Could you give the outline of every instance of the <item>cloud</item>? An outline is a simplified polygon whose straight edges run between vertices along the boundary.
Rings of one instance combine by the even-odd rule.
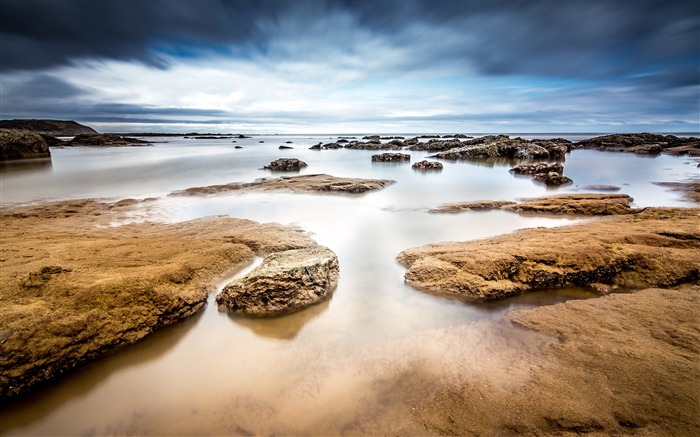
[[[599,126],[656,119],[688,124],[700,116],[700,12],[695,1],[631,2],[592,0],[548,1],[331,1],[153,0],[145,2],[103,2],[88,0],[1,0],[0,29],[2,117],[29,117],[76,118],[114,123],[206,123],[237,126],[295,126],[313,131],[319,126],[354,126],[362,124],[421,127],[465,123],[502,125],[513,122],[545,126],[565,124]]]

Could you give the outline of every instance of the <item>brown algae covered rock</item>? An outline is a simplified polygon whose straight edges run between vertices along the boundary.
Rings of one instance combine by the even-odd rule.
[[[493,300],[533,290],[577,286],[599,283],[631,288],[654,287],[669,287],[697,282],[700,278],[700,229],[698,225],[700,209],[676,209],[648,208],[642,212],[560,228],[523,230],[515,233],[478,241],[432,244],[405,250],[398,255],[397,261],[406,267],[405,282],[411,286],[431,293],[455,296],[470,300]]]
[[[216,298],[218,304],[238,314],[258,317],[281,315],[297,311],[327,299],[338,284],[339,266],[337,256],[328,248],[320,246],[306,248],[273,253],[265,258],[262,264],[247,275],[228,284]]]
[[[262,168],[273,171],[298,171],[302,168],[307,167],[307,163],[296,158],[280,158],[273,161],[268,165]]]

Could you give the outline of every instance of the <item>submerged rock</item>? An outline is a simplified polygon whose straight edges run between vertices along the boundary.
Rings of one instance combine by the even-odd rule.
[[[228,284],[216,298],[217,303],[235,313],[252,316],[268,316],[281,315],[300,310],[328,298],[337,285],[339,268],[337,256],[328,248],[321,246],[273,253],[265,258],[262,264],[247,275]]]
[[[374,162],[399,162],[410,161],[410,154],[394,153],[384,153],[382,154],[372,155],[371,160]]]
[[[29,131],[6,129],[0,129],[0,161],[6,161],[37,158],[50,158],[50,153],[49,146],[45,139],[40,135]]]
[[[415,170],[427,171],[430,170],[443,170],[443,164],[439,162],[435,161],[430,161],[424,160],[415,163],[411,166]]]
[[[300,160],[296,158],[280,158],[273,161],[268,165],[262,168],[274,171],[296,171],[308,166],[305,162]]]
[[[277,148],[281,150],[289,149],[293,149],[293,147],[291,146],[281,145]]]

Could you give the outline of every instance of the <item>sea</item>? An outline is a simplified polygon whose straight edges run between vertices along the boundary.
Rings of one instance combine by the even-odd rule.
[[[543,228],[570,225],[586,219],[570,217],[524,216],[503,211],[433,214],[427,210],[448,203],[483,200],[513,200],[557,194],[589,192],[588,185],[613,185],[634,198],[634,206],[690,207],[680,194],[656,182],[682,182],[698,177],[698,158],[639,155],[574,149],[564,160],[564,173],[574,184],[553,189],[509,172],[513,161],[443,161],[443,171],[415,172],[409,164],[371,162],[371,155],[384,152],[346,149],[310,150],[312,145],[337,141],[340,136],[360,138],[364,135],[253,135],[249,138],[198,139],[179,137],[142,137],[150,146],[104,148],[70,147],[51,149],[51,160],[34,160],[0,167],[0,204],[4,206],[87,197],[107,201],[154,198],[112,226],[141,221],[179,222],[209,216],[222,215],[300,227],[339,256],[340,281],[330,300],[291,315],[272,319],[235,318],[217,310],[213,292],[206,307],[192,318],[160,330],[146,339],[70,373],[20,399],[0,407],[0,435],[83,435],[302,434],[335,435],[367,432],[409,414],[413,393],[400,384],[405,374],[431,375],[418,381],[429,391],[430,381],[445,379],[435,365],[449,343],[442,334],[474,326],[482,335],[465,337],[459,346],[466,351],[483,347],[496,320],[508,311],[598,296],[587,289],[545,290],[491,303],[469,303],[423,293],[404,285],[404,268],[394,260],[401,250],[430,243],[482,239],[527,228]],[[360,195],[277,193],[233,193],[198,197],[167,196],[176,190],[281,176],[261,168],[280,157],[299,158],[309,165],[300,171],[283,175],[324,173],[340,177],[390,179],[396,182],[381,190]],[[577,142],[594,134],[522,134],[525,139],[563,137]],[[429,159],[430,151],[401,151],[411,155],[411,162]],[[503,352],[494,347],[492,359]],[[414,134],[390,134],[410,138]]]

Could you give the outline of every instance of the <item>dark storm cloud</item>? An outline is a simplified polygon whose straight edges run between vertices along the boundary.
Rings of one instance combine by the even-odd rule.
[[[225,44],[245,42],[253,37],[253,19],[259,14],[264,14],[267,8],[254,1],[238,0],[227,2],[215,0],[159,0],[137,1],[61,0],[0,0],[2,10],[0,21],[3,70],[36,69],[65,64],[78,59],[111,59],[141,62],[158,67],[167,67],[167,62],[152,51],[154,45],[171,45],[173,50],[192,44]]]
[[[187,56],[205,48],[241,54],[248,50],[263,52],[280,27],[290,20],[298,21],[295,26],[301,33],[334,14],[346,14],[354,18],[357,29],[338,29],[347,46],[352,46],[355,31],[365,30],[382,37],[413,54],[415,63],[465,62],[482,73],[492,75],[515,74],[557,75],[579,77],[610,77],[649,68],[663,69],[666,63],[684,60],[697,68],[700,51],[700,7],[696,1],[620,1],[572,0],[561,2],[549,0],[529,1],[324,1],[160,0],[138,1],[51,0],[1,0],[2,70],[37,69],[83,59],[112,59],[137,61],[161,68],[168,67],[162,53]],[[318,35],[317,45],[323,46],[325,35]]]

